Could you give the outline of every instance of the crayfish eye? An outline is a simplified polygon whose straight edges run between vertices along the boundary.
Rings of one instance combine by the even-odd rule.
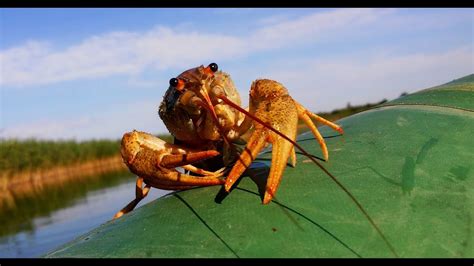
[[[218,70],[218,65],[215,63],[210,63],[208,67],[210,68],[212,72],[217,72]]]
[[[171,87],[175,87],[177,86],[179,82],[177,78],[171,78],[169,82],[169,83]]]

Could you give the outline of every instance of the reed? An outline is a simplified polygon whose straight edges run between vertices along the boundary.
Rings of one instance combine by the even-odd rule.
[[[75,164],[88,161],[98,160],[119,155],[120,151],[120,140],[90,140],[86,141],[66,140],[45,140],[29,139],[25,140],[11,139],[0,139],[0,173],[8,172],[12,173],[36,170],[49,169],[54,167]],[[159,137],[171,142],[171,136],[167,135],[159,135]]]
[[[11,171],[15,172],[50,168],[54,166],[60,166],[65,165],[108,157],[118,154],[120,147],[120,142],[117,140],[95,140],[80,142],[73,140],[66,140],[56,141],[31,139],[25,140],[9,139],[0,141],[0,171]]]

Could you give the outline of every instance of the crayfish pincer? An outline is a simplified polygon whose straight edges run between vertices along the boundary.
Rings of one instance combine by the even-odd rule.
[[[310,112],[297,102],[288,94],[288,90],[281,84],[275,81],[266,79],[261,79],[253,82],[250,92],[250,102],[248,119],[254,119],[254,131],[250,137],[246,147],[230,172],[227,177],[225,185],[225,189],[229,191],[231,187],[258,154],[268,143],[272,143],[272,159],[270,171],[267,181],[266,190],[263,201],[264,205],[271,201],[276,192],[289,157],[293,166],[297,165],[294,144],[296,139],[298,120],[302,119],[311,130],[322,147],[323,155],[327,161],[328,153],[326,145],[321,135],[311,119],[312,117],[328,125],[334,129],[342,133],[342,128],[337,125],[318,116]],[[278,134],[270,129],[278,130],[280,134]],[[280,135],[285,135],[287,139],[284,138]]]

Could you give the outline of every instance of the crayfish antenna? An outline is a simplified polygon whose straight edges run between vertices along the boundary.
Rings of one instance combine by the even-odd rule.
[[[394,248],[390,243],[382,232],[364,208],[351,192],[333,175],[311,155],[303,148],[297,143],[293,140],[289,138],[284,134],[279,131],[252,114],[233,102],[223,95],[216,96],[223,100],[227,104],[243,113],[250,118],[264,126],[268,129],[274,132],[291,143],[296,147],[334,181],[351,199],[356,205],[386,244],[395,257],[399,257]],[[341,132],[342,129],[337,131]]]

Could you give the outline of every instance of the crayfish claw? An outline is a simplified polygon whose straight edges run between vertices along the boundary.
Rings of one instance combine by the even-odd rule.
[[[182,166],[190,164],[213,157],[214,157],[220,154],[218,151],[212,150],[206,150],[208,151],[190,152],[180,154],[176,154],[164,155],[159,162],[161,167],[168,168],[173,168]]]
[[[258,154],[264,147],[266,143],[267,135],[267,131],[260,129],[254,131],[250,137],[247,145],[242,153],[234,165],[227,178],[225,184],[225,188],[226,192],[229,192],[234,183],[239,179],[243,172],[247,169]]]

